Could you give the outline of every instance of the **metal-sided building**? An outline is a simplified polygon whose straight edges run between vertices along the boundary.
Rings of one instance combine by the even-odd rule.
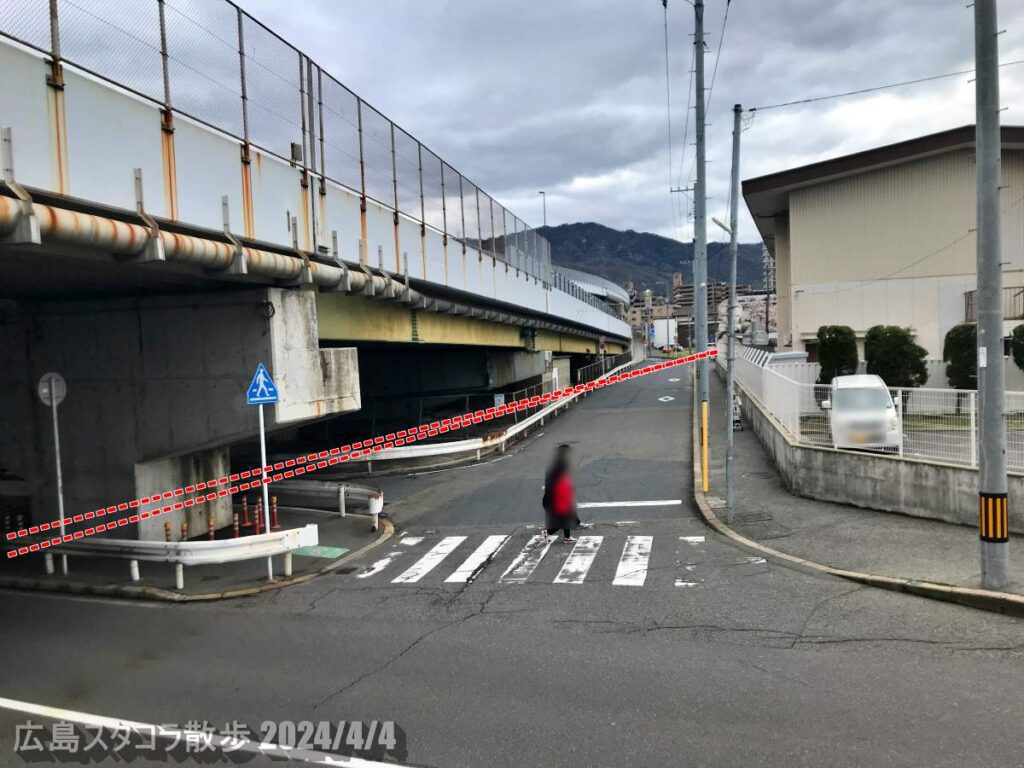
[[[856,331],[862,355],[864,333],[875,324],[907,326],[931,358],[941,358],[945,333],[957,323],[973,322],[976,281],[974,126],[966,126],[743,181],[743,196],[763,238],[776,260],[779,350],[806,350],[810,360],[816,359],[816,333],[820,325],[848,325]],[[1024,126],[1002,128],[1002,261],[1004,265],[1004,325],[1007,333],[1024,319]]]

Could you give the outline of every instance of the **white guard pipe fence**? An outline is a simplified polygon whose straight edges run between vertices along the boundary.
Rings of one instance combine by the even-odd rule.
[[[906,458],[977,467],[978,421],[977,391],[943,388],[888,388],[896,409],[901,439],[897,444],[863,443],[863,450],[890,452]],[[829,386],[815,384],[810,375],[817,364],[785,362],[772,363],[772,354],[751,347],[738,347],[735,363],[735,376],[745,393],[754,398],[776,419],[795,441],[809,445],[835,447],[829,411],[822,407],[822,402],[829,399]],[[1010,471],[1024,472],[1024,391],[1006,391],[1004,411],[1007,429],[1007,466]],[[724,368],[724,353],[717,357],[719,367]]]

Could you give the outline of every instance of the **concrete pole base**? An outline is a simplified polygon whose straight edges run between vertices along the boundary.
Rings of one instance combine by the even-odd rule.
[[[1009,563],[1008,542],[994,542],[981,540],[981,548],[982,585],[984,589],[1003,590],[1009,585]]]

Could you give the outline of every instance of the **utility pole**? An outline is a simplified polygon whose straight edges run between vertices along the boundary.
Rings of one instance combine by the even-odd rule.
[[[733,454],[734,432],[733,408],[734,392],[734,362],[737,266],[738,242],[738,219],[740,144],[742,107],[738,103],[734,108],[730,209],[730,241],[729,245],[730,267],[730,281],[727,330],[727,401],[726,405],[727,425],[726,482],[727,486],[726,501],[728,509],[734,506],[734,475]]]
[[[695,246],[693,271],[694,281],[694,301],[696,348],[697,353],[706,351],[708,346],[707,293],[706,160],[704,69],[704,0],[694,0],[695,22],[694,42],[695,80],[696,173],[694,207],[694,224]],[[708,491],[708,419],[709,397],[709,365],[706,357],[698,361],[698,381],[699,387],[702,482],[704,491]]]
[[[546,216],[546,195],[545,191],[539,191],[539,195],[542,197],[543,211],[543,216],[542,220],[543,222],[543,226],[547,227]]]
[[[1009,582],[1006,429],[1004,418],[1004,386],[1001,251],[1000,224],[1000,158],[1001,152],[999,78],[996,0],[974,0],[976,78],[977,275],[978,306],[977,313],[977,355],[979,419],[979,525],[982,583],[985,589],[1004,589]]]

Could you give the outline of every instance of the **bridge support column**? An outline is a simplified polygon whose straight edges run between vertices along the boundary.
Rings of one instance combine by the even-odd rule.
[[[229,475],[231,445],[256,437],[257,413],[245,404],[245,391],[258,362],[267,364],[283,397],[269,412],[270,430],[359,409],[358,369],[354,349],[319,349],[315,300],[309,292],[260,288],[247,291],[6,306],[0,310],[0,397],[12,425],[0,433],[0,508],[18,510],[35,524],[56,518],[52,441],[48,440],[49,412],[35,398],[35,384],[45,371],[59,371],[68,382],[68,395],[61,407],[61,436],[66,500],[70,516]],[[177,537],[184,521],[192,531],[205,531],[211,512],[218,528],[231,522],[231,498],[224,498],[185,508],[118,530],[117,536],[162,539],[165,521]],[[186,495],[147,503],[143,511],[186,500]],[[104,522],[135,512],[135,508],[104,516]]]

